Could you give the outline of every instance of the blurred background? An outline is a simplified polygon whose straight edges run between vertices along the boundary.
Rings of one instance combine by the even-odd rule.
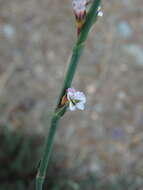
[[[85,111],[68,112],[61,122],[57,133],[52,157],[45,184],[45,189],[54,190],[120,190],[143,190],[143,36],[143,0],[109,0],[102,2],[103,17],[98,19],[98,21],[90,33],[87,41],[85,50],[81,60],[72,85],[79,90],[83,91],[87,97],[87,102]],[[60,1],[54,0],[0,0],[0,137],[0,189],[3,190],[15,189],[22,190],[28,189],[33,190],[34,186],[33,181],[36,174],[36,168],[41,155],[44,140],[48,133],[50,117],[62,84],[66,66],[69,55],[76,39],[76,29],[71,4],[71,0],[64,0]]]

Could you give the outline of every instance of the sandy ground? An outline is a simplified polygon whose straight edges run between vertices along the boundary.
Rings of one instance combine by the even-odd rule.
[[[83,112],[78,111],[73,113],[68,112],[61,122],[56,139],[56,143],[65,147],[67,158],[65,164],[68,167],[73,167],[86,160],[87,162],[83,168],[83,172],[89,170],[111,174],[120,173],[131,173],[141,177],[143,176],[143,162],[142,158],[143,154],[143,36],[143,0],[122,0],[118,1],[112,0],[102,2],[103,8],[104,16],[98,20],[88,39],[85,50],[79,65],[73,84],[74,87],[85,92],[87,96],[87,101],[86,110]],[[29,133],[35,133],[46,134],[48,130],[48,124],[51,113],[62,84],[63,76],[72,47],[76,38],[75,24],[70,1],[64,0],[60,1],[52,0],[0,0],[0,122],[5,123],[12,129],[23,128]]]

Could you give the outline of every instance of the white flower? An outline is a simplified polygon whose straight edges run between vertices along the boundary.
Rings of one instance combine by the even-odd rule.
[[[87,0],[74,0],[72,1],[73,9],[74,11],[77,16],[80,15],[82,15],[86,10],[86,8]]]
[[[102,17],[103,16],[103,12],[101,11],[99,11],[98,14],[98,16]]]
[[[103,12],[101,10],[101,6],[99,6],[97,12],[98,16],[102,17],[103,16]]]
[[[79,19],[85,16],[87,7],[87,5],[91,3],[92,2],[94,1],[92,0],[72,0],[72,3],[73,9],[77,17],[77,20],[79,17]],[[103,12],[101,10],[101,6],[99,6],[97,12],[98,16],[102,17],[103,16]]]
[[[83,92],[77,91],[73,88],[68,88],[67,91],[67,98],[69,102],[69,108],[71,111],[75,111],[76,109],[83,110],[84,110],[84,106],[85,108],[84,104],[86,103],[86,98]]]

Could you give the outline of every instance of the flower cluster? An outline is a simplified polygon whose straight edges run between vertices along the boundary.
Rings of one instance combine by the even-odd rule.
[[[85,21],[87,10],[87,5],[88,5],[94,0],[72,0],[72,4],[76,19],[77,31],[77,32],[79,36],[82,27]],[[98,10],[97,14],[99,15],[97,16],[103,16],[103,12],[101,11],[101,7],[99,7]]]
[[[84,104],[86,103],[86,98],[83,92],[77,91],[73,88],[68,88],[67,91],[67,97],[69,104],[69,108],[71,111],[75,111],[76,109],[83,110],[84,110],[84,106],[85,108]]]

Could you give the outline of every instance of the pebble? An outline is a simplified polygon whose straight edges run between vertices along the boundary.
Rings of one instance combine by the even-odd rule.
[[[125,92],[121,90],[121,92],[120,90],[117,94],[117,97],[121,100],[127,99],[126,98],[126,93]]]
[[[133,44],[129,45],[126,45],[124,48],[127,53],[131,55],[136,59],[136,63],[142,66],[143,66],[143,47],[142,49],[139,45]]]
[[[55,52],[53,51],[49,51],[48,54],[48,58],[51,62],[52,61],[55,59]]]
[[[119,33],[121,37],[126,38],[130,37],[131,36],[133,31],[132,30],[128,23],[125,21],[121,21],[118,25],[118,27],[117,28]]]
[[[111,134],[112,134],[112,138],[116,139],[120,139],[120,138],[124,137],[125,133],[124,135],[124,132],[122,128],[115,127],[117,128],[113,128]]]
[[[102,113],[103,111],[103,105],[99,103],[100,104],[96,104],[93,106],[93,110],[94,110],[98,113]]]
[[[11,39],[13,39],[16,33],[16,31],[14,27],[12,26],[14,25],[9,24],[5,24],[3,27],[3,32],[6,38]]]

